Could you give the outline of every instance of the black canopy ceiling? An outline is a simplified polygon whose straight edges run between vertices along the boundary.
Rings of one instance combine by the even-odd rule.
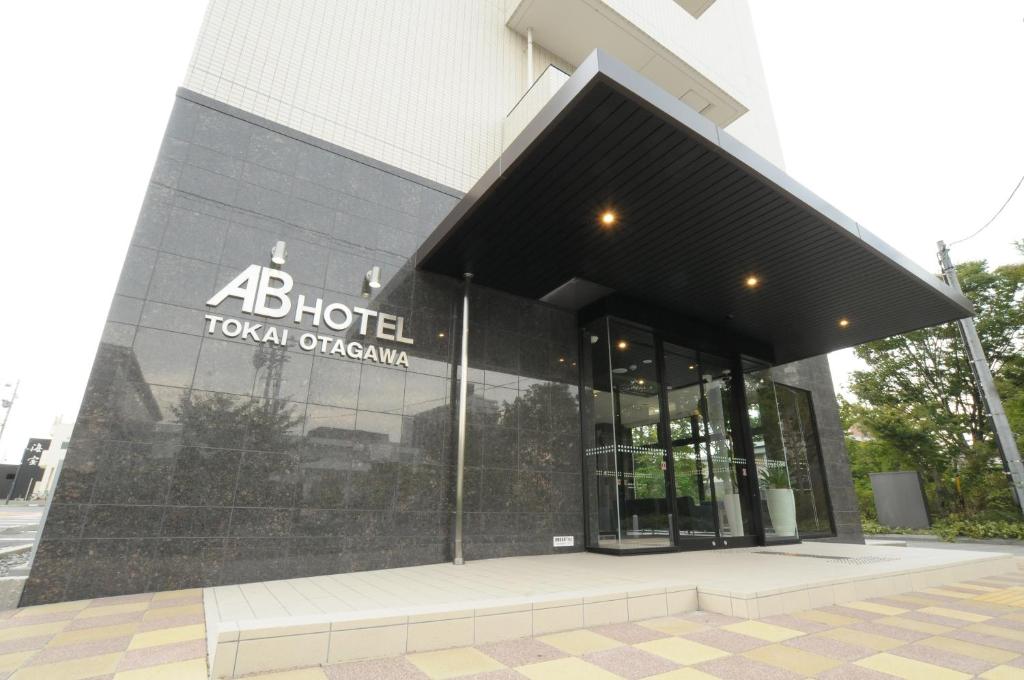
[[[475,283],[538,300],[576,276],[677,314],[724,327],[773,347],[776,362],[790,361],[971,315],[970,302],[682,103],[604,52],[594,52],[434,231],[417,253],[417,267],[453,276],[472,271]],[[599,216],[608,209],[618,216],[611,228],[601,225]],[[759,279],[756,288],[746,285],[750,275]]]

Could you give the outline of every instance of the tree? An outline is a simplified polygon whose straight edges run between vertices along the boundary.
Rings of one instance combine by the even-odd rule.
[[[924,478],[933,511],[941,515],[956,512],[1000,516],[1017,514],[969,364],[955,322],[863,344],[854,351],[871,368],[853,373],[849,386],[857,402],[841,404],[845,425],[856,424],[871,437],[866,441],[847,441],[858,490],[863,505],[868,471],[918,469]],[[975,307],[978,332],[1015,432],[1024,434],[1024,262],[990,270],[982,260],[956,266],[962,288]],[[1016,244],[1024,255],[1024,243]]]

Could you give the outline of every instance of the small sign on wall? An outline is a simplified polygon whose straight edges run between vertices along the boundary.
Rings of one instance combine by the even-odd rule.
[[[553,545],[555,548],[564,547],[574,547],[574,536],[553,536]]]

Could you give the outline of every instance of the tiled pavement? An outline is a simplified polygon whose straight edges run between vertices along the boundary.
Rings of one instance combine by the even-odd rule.
[[[894,677],[933,680],[979,677],[997,680],[1024,677],[1024,574],[1012,574],[965,582],[927,590],[755,620],[746,620],[702,612],[640,622],[619,624],[465,648],[407,655],[401,657],[250,676],[252,680],[432,680],[455,677],[465,680],[610,680],[618,679],[691,680],[714,678],[745,680],[781,680],[810,677],[858,680]]]
[[[79,680],[87,678],[114,678],[118,680],[200,680],[207,677],[205,628],[201,589],[193,589],[69,602],[0,612],[0,677],[15,680]]]
[[[948,678],[1024,678],[1024,573],[996,576],[921,591],[751,621],[703,612],[633,623],[625,623],[472,647],[252,676],[253,680],[430,680],[445,678],[472,680],[609,680],[618,679],[691,680],[705,678],[775,680],[806,677],[863,679],[896,677],[941,680]],[[60,680],[111,678],[118,680],[196,680],[207,677],[205,630],[201,590],[189,590],[47,605],[0,613],[0,678]]]

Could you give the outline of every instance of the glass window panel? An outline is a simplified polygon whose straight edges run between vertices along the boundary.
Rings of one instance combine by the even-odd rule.
[[[712,487],[713,483],[704,414],[701,384],[701,374],[696,353],[691,350],[666,343],[664,347],[665,377],[669,426],[673,454],[677,519],[677,531],[681,538],[713,538],[717,535]]]
[[[636,549],[671,546],[667,477],[667,453],[660,430],[660,393],[653,336],[648,332],[605,319],[590,324],[584,331],[584,393],[582,401],[584,420],[585,473],[587,484],[588,518],[588,546],[617,549]]]
[[[821,534],[821,522],[828,523],[827,500],[824,495],[824,485],[811,480],[810,459],[814,457],[820,462],[820,451],[813,455],[809,449],[810,443],[817,451],[817,436],[811,420],[809,395],[799,396],[802,391],[776,384],[767,369],[745,375],[745,385],[761,494],[762,512],[766,541],[786,541],[796,539],[805,529]],[[815,487],[822,489],[816,497]]]
[[[791,484],[795,499],[798,531],[803,536],[810,534],[822,535],[832,534],[824,470],[813,413],[810,392],[776,382],[776,391],[780,406],[780,418]]]
[[[721,536],[744,536],[752,533],[752,523],[748,504],[750,478],[747,461],[734,442],[733,425],[733,379],[731,362],[705,354],[700,355],[701,378],[705,392],[706,411],[705,420],[707,443],[715,485],[716,510],[718,515]]]

